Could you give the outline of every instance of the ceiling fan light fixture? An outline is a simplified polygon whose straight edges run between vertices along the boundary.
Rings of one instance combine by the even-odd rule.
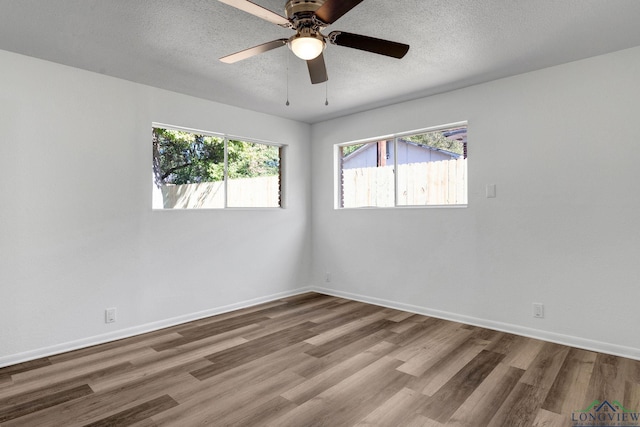
[[[301,32],[290,38],[288,45],[295,55],[301,59],[306,60],[311,60],[317,58],[323,51],[325,47],[325,42],[323,38],[320,34],[310,32],[306,34]]]

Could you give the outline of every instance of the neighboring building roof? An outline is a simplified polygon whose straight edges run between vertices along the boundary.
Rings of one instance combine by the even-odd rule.
[[[398,141],[407,145],[411,145],[420,148],[428,150],[442,153],[456,159],[461,158],[462,154],[457,153],[446,150],[433,147],[423,144],[416,143],[414,142],[399,138]],[[347,161],[355,157],[368,150],[369,144],[365,144],[360,147],[348,155],[343,158],[343,161]],[[466,134],[465,139],[466,141]]]
[[[450,156],[455,159],[459,158],[463,155],[461,154],[442,149],[423,144],[418,143],[411,141],[406,140],[399,138],[398,141],[404,143],[408,145],[412,145],[417,147],[427,149],[433,151],[439,152]]]

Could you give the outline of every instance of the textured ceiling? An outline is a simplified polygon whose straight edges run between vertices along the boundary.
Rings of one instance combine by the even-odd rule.
[[[329,77],[328,84],[311,85],[304,61],[298,59],[285,47],[233,64],[220,63],[219,57],[271,40],[291,36],[293,32],[212,0],[0,0],[0,49],[11,51],[215,101],[311,123],[401,101],[428,95],[588,57],[640,45],[640,0],[365,0],[324,31],[342,30],[410,44],[411,48],[404,59],[400,60],[328,44],[325,54]],[[284,0],[253,0],[260,5],[284,15]],[[288,79],[289,107],[285,106]],[[329,105],[325,107],[325,94],[328,90]]]

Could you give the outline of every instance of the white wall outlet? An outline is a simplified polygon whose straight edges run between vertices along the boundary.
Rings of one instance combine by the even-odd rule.
[[[109,308],[105,309],[105,323],[114,323],[116,320],[116,308]]]
[[[325,275],[325,282],[331,282],[331,274],[330,272],[326,272]]]
[[[533,317],[536,318],[544,318],[544,305],[541,303],[533,303]]]

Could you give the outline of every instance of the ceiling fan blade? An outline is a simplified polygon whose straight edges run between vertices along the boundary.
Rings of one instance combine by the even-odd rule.
[[[327,24],[332,24],[364,0],[327,0],[321,7],[317,9],[315,13],[317,18]]]
[[[319,56],[311,60],[306,60],[312,84],[322,83],[328,80],[328,76],[327,73],[324,59],[322,53]]]
[[[217,0],[220,2],[258,17],[265,20],[284,27],[290,27],[290,22],[286,18],[270,10],[256,4],[248,0]]]
[[[341,46],[348,47],[388,56],[400,59],[408,52],[410,46],[405,44],[390,41],[341,31],[333,31],[328,36],[330,43]]]
[[[237,62],[251,57],[268,51],[282,46],[286,44],[288,39],[279,39],[269,42],[240,51],[220,58],[220,61],[229,64]]]

